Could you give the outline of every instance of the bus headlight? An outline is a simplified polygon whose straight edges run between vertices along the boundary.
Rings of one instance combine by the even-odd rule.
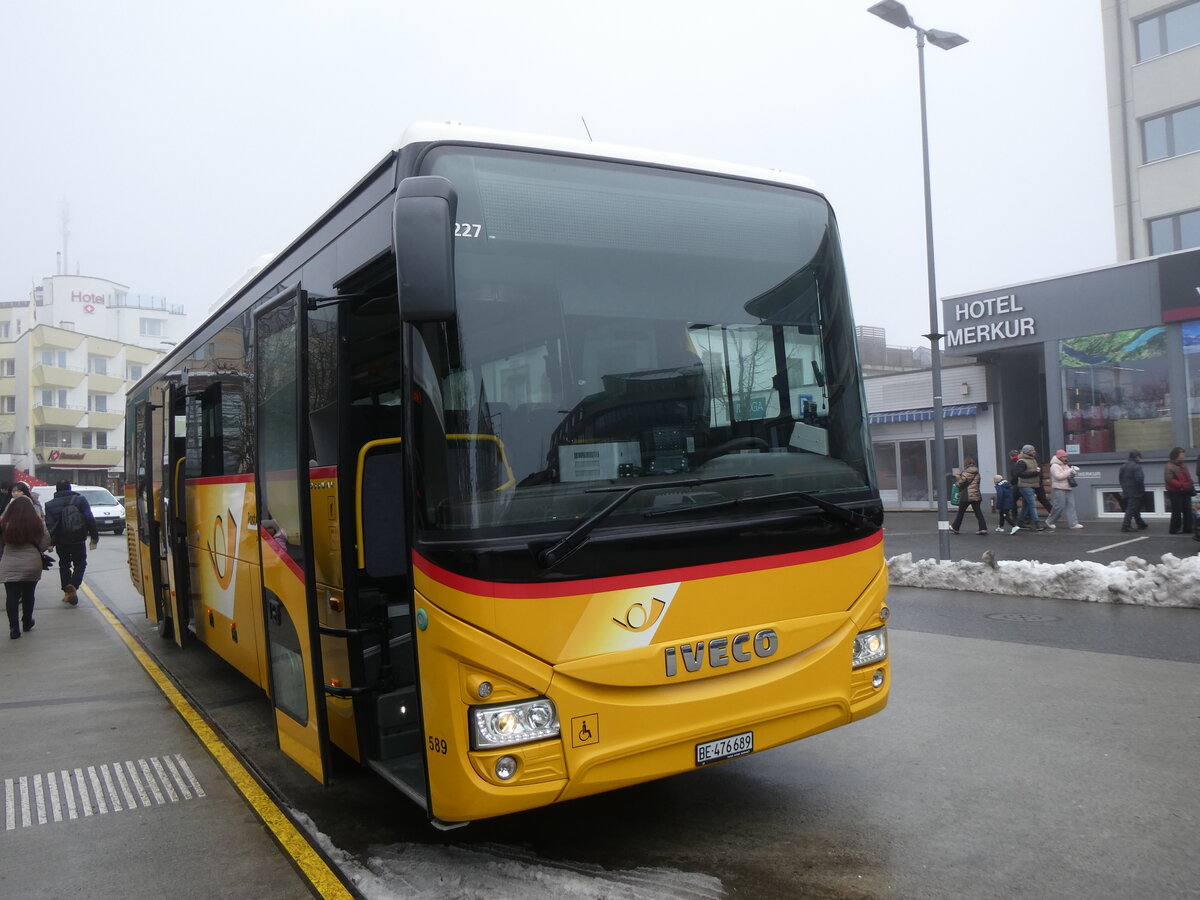
[[[560,730],[556,707],[549,698],[539,698],[534,700],[494,706],[471,707],[470,714],[472,748],[476,750],[516,745],[559,736]]]
[[[876,629],[859,633],[855,638],[853,648],[852,668],[858,668],[878,662],[887,658],[887,643],[886,626]]]

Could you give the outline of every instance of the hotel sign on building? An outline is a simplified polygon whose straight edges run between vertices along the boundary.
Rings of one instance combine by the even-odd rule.
[[[996,343],[1037,334],[1037,322],[1018,301],[1016,294],[1011,294],[980,299],[964,300],[951,304],[952,313],[947,319],[948,325],[945,337],[947,348],[980,344]]]

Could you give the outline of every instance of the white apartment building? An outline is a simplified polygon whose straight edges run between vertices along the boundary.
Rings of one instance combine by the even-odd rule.
[[[10,480],[25,473],[50,484],[63,479],[76,483],[112,486],[121,474],[124,443],[124,408],[126,388],[189,331],[182,306],[169,306],[164,298],[130,294],[128,287],[105,279],[76,275],[60,275],[45,278],[26,300],[0,303],[0,479]]]
[[[1105,48],[1118,260],[1123,261],[1200,247],[1200,0],[1101,0]]]

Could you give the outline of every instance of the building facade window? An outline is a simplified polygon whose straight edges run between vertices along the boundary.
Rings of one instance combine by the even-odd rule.
[[[164,333],[163,321],[160,319],[143,317],[139,319],[139,332],[142,337],[162,337]]]
[[[95,441],[96,449],[103,450],[108,449],[107,432],[96,432],[95,437]]]
[[[93,355],[89,355],[88,362],[88,369],[89,373],[103,375],[107,375],[107,367],[108,361],[106,357]]]
[[[1193,210],[1147,221],[1151,256],[1186,249],[1200,247],[1200,210]]]
[[[9,396],[0,396],[0,414],[15,414],[15,396],[7,395]]]
[[[88,410],[91,412],[107,412],[107,395],[101,394],[89,394],[88,401]]]
[[[88,431],[84,431],[81,435],[81,443],[83,449],[92,449],[92,432]]]
[[[42,389],[40,392],[40,405],[46,407],[67,408],[67,390]]]
[[[0,376],[7,377],[15,376],[16,371],[15,360],[11,359],[2,359],[0,362]]]
[[[139,364],[129,364],[127,367],[127,380],[132,381],[137,381],[142,377],[143,371],[143,366]]]
[[[1200,0],[1193,0],[1136,22],[1137,61],[1141,62],[1200,43]]]
[[[1071,454],[1103,453],[1134,450],[1160,450],[1173,446],[1171,412],[1169,403],[1166,328],[1157,326],[1059,341],[1059,359],[1062,378],[1065,441]]]
[[[1143,148],[1143,162],[1147,163],[1166,158],[1174,157],[1200,150],[1200,104],[1198,104],[1142,120]]]
[[[0,339],[7,340],[10,338],[10,322],[0,322]]]
[[[39,428],[35,430],[35,442],[37,446],[68,448],[73,446],[72,444],[73,432],[55,429]]]
[[[54,350],[44,349],[39,351],[38,356],[38,360],[41,365],[54,366],[60,368],[66,368],[67,364],[67,353],[63,350]]]

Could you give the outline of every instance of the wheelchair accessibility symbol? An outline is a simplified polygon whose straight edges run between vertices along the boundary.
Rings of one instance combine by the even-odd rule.
[[[573,747],[585,746],[595,744],[599,742],[598,714],[591,714],[571,719],[571,738]]]

